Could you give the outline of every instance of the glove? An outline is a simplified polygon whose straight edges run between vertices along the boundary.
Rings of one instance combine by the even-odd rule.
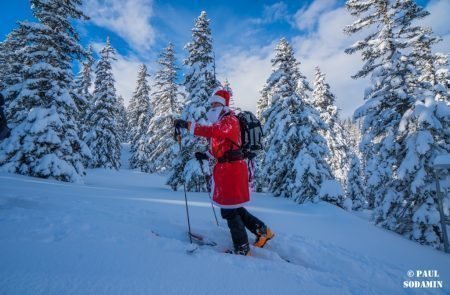
[[[174,127],[177,128],[181,128],[188,129],[188,122],[184,120],[179,119],[175,119],[177,120],[174,120]]]
[[[204,153],[200,152],[195,152],[195,157],[198,161],[207,160],[208,160],[208,156]]]

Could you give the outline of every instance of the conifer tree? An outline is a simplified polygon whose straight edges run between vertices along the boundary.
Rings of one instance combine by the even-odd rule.
[[[346,180],[350,162],[350,151],[348,142],[346,140],[347,137],[344,129],[339,120],[337,107],[335,105],[335,96],[330,90],[330,86],[325,80],[325,76],[317,66],[316,68],[314,86],[311,102],[312,106],[319,112],[321,118],[327,125],[326,129],[320,132],[325,139],[330,152],[328,156],[326,156],[326,161],[330,167],[335,179],[339,181],[344,189],[346,189]]]
[[[348,137],[348,143],[352,152],[356,153],[358,156],[358,158],[361,158],[361,155],[359,151],[359,144],[361,141],[360,120],[353,121],[350,117],[346,119],[342,120],[342,125]]]
[[[429,14],[412,1],[371,1],[349,0],[346,5],[351,14],[361,18],[345,29],[349,33],[354,33],[373,25],[378,29],[348,49],[348,54],[361,50],[365,65],[354,77],[358,78],[371,75],[372,85],[365,93],[366,103],[356,111],[355,117],[364,119],[362,130],[364,134],[361,147],[367,158],[366,168],[367,182],[367,189],[374,202],[376,223],[420,242],[438,247],[440,243],[440,227],[436,213],[437,207],[434,190],[431,186],[431,165],[436,154],[449,149],[447,144],[440,144],[440,136],[447,129],[445,112],[448,114],[448,105],[437,101],[434,94],[425,92],[422,84],[418,83],[421,71],[414,50],[420,43],[425,29],[414,25],[420,19]]]
[[[352,210],[361,210],[367,208],[368,206],[365,196],[363,181],[362,169],[359,158],[356,153],[350,153],[350,166],[347,172],[345,187],[346,187],[346,194],[348,198],[352,201]]]
[[[179,105],[180,94],[177,83],[177,73],[179,69],[176,64],[174,47],[171,42],[166,49],[161,53],[158,62],[160,68],[155,75],[155,80],[153,96],[153,109],[154,115],[150,121],[149,128],[147,132],[149,136],[149,144],[152,148],[149,158],[150,167],[150,171],[164,172],[172,170],[172,163],[179,152],[179,148],[177,143],[173,137],[173,119],[179,117],[180,106]]]
[[[19,27],[14,29],[11,33],[9,33],[4,41],[0,43],[0,57],[1,61],[0,76],[0,89],[5,99],[5,108],[4,110],[9,124],[14,124],[15,116],[10,112],[9,103],[17,98],[23,86],[23,78],[25,74],[26,67],[24,67],[26,54],[25,54],[24,50],[27,39],[28,30],[25,26],[19,25]]]
[[[267,117],[262,114],[271,106],[271,99],[274,95],[274,90],[281,77],[277,72],[287,70],[282,68],[276,71],[273,71],[270,78],[266,82],[263,88],[260,92],[261,96],[257,103],[256,110],[256,116],[260,121],[263,126]],[[309,102],[308,93],[311,89],[305,76],[300,72],[299,67],[300,63],[294,59],[288,60],[284,63],[281,63],[276,58],[271,60],[272,65],[280,63],[280,66],[281,67],[291,68],[295,69],[292,74],[296,82],[295,91],[301,100],[306,103]],[[255,182],[254,186],[256,191],[262,191],[267,185],[265,177],[262,171],[263,160],[264,156],[263,154],[259,154],[255,159]],[[280,44],[286,41],[285,39],[281,39]]]
[[[119,113],[115,87],[114,85],[115,81],[113,76],[111,63],[115,60],[115,51],[108,38],[105,45],[100,52],[100,59],[97,64],[95,70],[96,79],[95,79],[93,96],[94,102],[91,110],[88,116],[88,124],[92,126],[90,131],[86,137],[86,142],[91,150],[92,157],[88,165],[92,168],[106,168],[119,170],[120,166],[120,155],[121,149],[117,118]]]
[[[84,52],[78,41],[77,33],[72,26],[71,21],[86,18],[79,8],[80,1],[68,0],[63,2],[54,0],[45,1],[31,0],[33,15],[39,22],[21,22],[18,29],[13,32],[14,40],[8,40],[17,45],[25,45],[20,50],[10,43],[13,56],[22,66],[16,68],[19,72],[10,71],[9,80],[15,74],[20,75],[20,88],[7,90],[8,110],[13,128],[11,136],[2,143],[1,147],[0,166],[6,171],[43,178],[53,178],[64,181],[81,182],[84,171],[81,158],[89,154],[89,150],[79,138],[75,118],[77,114],[76,106],[70,94],[73,78],[71,71],[71,67],[74,57],[80,57]],[[13,86],[14,82],[8,81],[9,86]]]
[[[139,69],[136,89],[130,102],[129,118],[129,124],[131,127],[130,132],[131,150],[130,167],[133,169],[139,169],[145,172],[154,172],[151,168],[151,164],[149,160],[150,154],[152,149],[149,145],[149,139],[147,133],[150,121],[153,115],[153,111],[151,106],[150,95],[151,89],[147,79],[149,76],[146,65],[141,65]]]
[[[229,106],[231,110],[232,110],[236,113],[240,112],[241,110],[238,106],[237,108],[233,95],[233,91],[229,82],[226,78],[223,84],[223,90],[225,90],[230,93],[231,97],[230,98]]]
[[[396,231],[407,234],[411,238],[424,244],[428,244],[438,248],[442,246],[441,231],[439,227],[437,201],[435,189],[433,162],[436,156],[450,152],[450,127],[450,122],[449,90],[447,85],[443,85],[439,78],[441,58],[440,54],[432,54],[430,47],[441,40],[433,36],[431,29],[418,28],[420,36],[415,44],[410,58],[416,67],[417,73],[413,72],[411,80],[415,92],[413,97],[415,101],[411,102],[408,109],[404,113],[400,122],[398,141],[401,147],[400,164],[396,172],[396,177],[393,182],[406,205],[402,207],[398,206],[393,208],[389,214],[404,222],[399,223]],[[449,205],[444,202],[447,211]]]
[[[267,94],[267,99],[263,97],[260,101],[267,101],[268,107],[259,114],[263,117],[265,137],[264,141],[265,153],[262,165],[262,174],[266,176],[267,188],[276,196],[291,198],[300,203],[310,200],[317,201],[321,198],[338,205],[343,206],[343,195],[331,195],[321,186],[326,182],[332,181],[332,176],[329,167],[324,160],[327,150],[325,140],[319,133],[326,125],[317,112],[301,99],[297,92],[297,87],[300,75],[298,69],[298,63],[295,58],[292,48],[285,39],[281,39],[276,48],[276,55],[272,62],[273,71],[266,84]]]
[[[117,101],[118,105],[117,104],[118,112],[118,127],[120,139],[120,142],[127,142],[128,140],[128,122],[126,109],[124,104],[124,100],[122,96],[120,94]]]
[[[90,89],[92,85],[92,68],[94,64],[93,49],[91,45],[89,45],[85,60],[82,64],[80,71],[74,81],[74,87],[73,94],[74,100],[78,110],[77,121],[78,126],[79,130],[79,134],[80,138],[84,138],[89,131],[91,127],[87,122],[87,117],[90,112],[90,109],[93,103],[93,97]]]
[[[136,128],[137,124],[137,118],[136,120],[137,113],[137,109],[136,111],[137,106],[136,101],[134,98],[134,96],[132,96],[126,109],[127,115],[127,123],[129,138],[131,141],[131,135],[133,128]]]
[[[206,124],[206,115],[208,104],[208,100],[212,93],[221,84],[216,80],[214,65],[214,57],[210,27],[206,12],[203,11],[196,20],[192,33],[192,41],[187,44],[185,48],[188,52],[188,56],[184,63],[186,70],[184,85],[187,95],[181,117],[183,119],[193,121],[200,124]],[[204,151],[207,144],[206,139],[199,137],[193,137],[183,131],[181,144],[182,150],[174,160],[173,166],[174,168],[168,180],[167,184],[174,189],[185,182],[187,191],[205,191],[207,188],[204,178],[197,160],[193,156],[194,152],[199,151]]]

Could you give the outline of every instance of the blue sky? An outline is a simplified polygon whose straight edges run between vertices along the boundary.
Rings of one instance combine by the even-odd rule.
[[[353,80],[349,77],[360,68],[361,62],[357,55],[347,56],[342,51],[361,36],[347,37],[342,32],[343,27],[354,20],[345,9],[343,0],[273,1],[246,0],[242,1],[194,0],[163,1],[159,0],[84,0],[86,14],[92,17],[90,21],[76,24],[83,45],[92,44],[98,50],[108,35],[118,52],[118,59],[113,67],[117,82],[117,90],[128,102],[134,88],[139,64],[144,63],[148,65],[151,73],[155,71],[154,63],[157,55],[169,42],[174,42],[180,64],[185,55],[184,45],[189,41],[194,20],[202,10],[206,11],[211,23],[219,78],[229,80],[233,88],[236,103],[245,109],[254,110],[259,93],[271,71],[270,61],[275,44],[281,37],[285,37],[292,43],[298,59],[302,63],[301,70],[312,83],[314,67],[319,65],[327,76],[328,81],[337,97],[337,104],[342,110],[343,117],[349,117],[357,106],[362,105],[362,97],[366,81],[360,80]],[[433,14],[423,23],[433,27],[434,31],[445,38],[436,50],[448,52],[450,45],[450,25],[446,14],[450,9],[450,0],[419,0],[419,4],[427,8]],[[16,21],[33,19],[28,0],[3,1],[0,13],[0,34],[2,38],[16,26]]]

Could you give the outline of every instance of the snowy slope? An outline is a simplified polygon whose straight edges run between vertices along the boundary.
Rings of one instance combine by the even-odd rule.
[[[450,294],[450,255],[416,244],[395,234],[373,226],[369,221],[325,203],[298,205],[289,200],[273,198],[265,194],[253,194],[253,203],[247,208],[267,223],[277,234],[267,249],[253,249],[253,257],[244,257],[221,253],[225,248],[232,247],[225,221],[220,220],[220,227],[216,227],[207,193],[188,193],[192,228],[219,243],[215,248],[204,247],[191,254],[187,254],[188,242],[183,192],[173,192],[164,185],[164,178],[124,169],[119,171],[89,170],[84,185],[71,184],[1,173],[0,181],[0,294],[220,294]],[[444,284],[444,289],[403,289],[403,281],[408,279],[407,270],[437,269]],[[290,259],[291,263],[286,262],[282,257]],[[126,153],[121,160],[126,161]]]

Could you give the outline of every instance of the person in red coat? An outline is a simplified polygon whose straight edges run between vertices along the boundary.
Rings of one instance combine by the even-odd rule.
[[[218,90],[209,100],[211,108],[207,115],[208,119],[212,125],[208,126],[182,120],[175,120],[174,124],[176,128],[187,128],[192,135],[208,138],[210,143],[210,150],[206,153],[196,152],[195,157],[199,160],[210,160],[214,163],[213,170],[213,202],[221,208],[221,215],[227,222],[233,242],[235,254],[250,255],[250,248],[246,228],[256,235],[256,241],[254,245],[262,248],[274,235],[268,227],[260,220],[248,212],[243,206],[250,201],[248,168],[246,160],[240,148],[241,140],[240,123],[234,113],[229,109],[230,93],[224,90]]]

